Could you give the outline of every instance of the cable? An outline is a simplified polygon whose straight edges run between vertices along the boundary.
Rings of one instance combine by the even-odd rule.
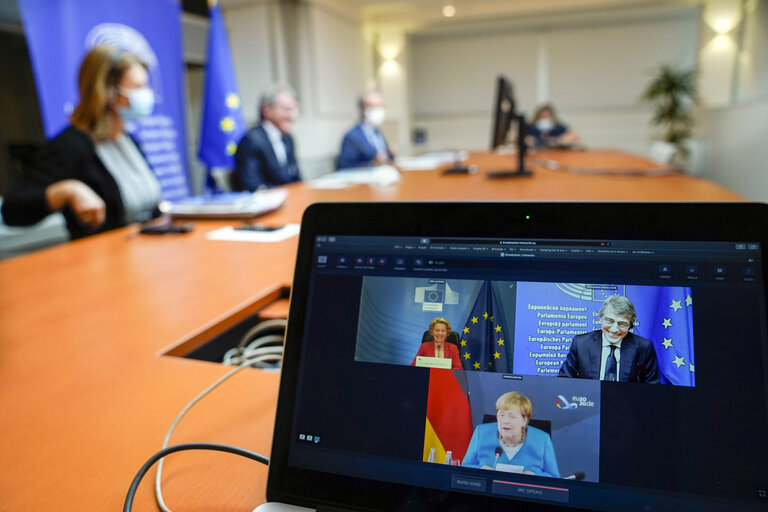
[[[162,447],[164,449],[168,446],[171,436],[178,424],[188,411],[198,402],[222,383],[237,373],[255,363],[268,360],[282,360],[282,354],[275,354],[264,353],[257,354],[252,358],[245,361],[209,386],[185,406],[179,414],[169,429],[164,439]],[[158,505],[163,512],[171,512],[163,500],[161,488],[161,481],[163,461],[161,456],[158,466],[155,482],[155,494]],[[266,347],[258,350],[267,350],[276,348],[278,347]]]
[[[238,353],[241,353],[247,344],[263,331],[274,329],[280,329],[284,332],[287,325],[287,320],[279,318],[277,319],[272,319],[261,322],[252,328],[242,337],[238,347]]]
[[[223,359],[223,364],[226,366],[238,366],[247,359],[263,355],[283,355],[283,346],[269,346],[250,350],[252,349],[246,349],[245,353],[241,356],[236,355],[238,348],[233,348],[228,350]]]
[[[166,456],[176,452],[188,450],[201,450],[220,451],[238,455],[269,465],[269,459],[259,454],[240,448],[228,445],[209,443],[186,443],[165,448],[157,452],[149,459],[145,463],[134,478],[130,486],[124,503],[123,512],[130,512],[132,508],[134,497],[140,483],[144,476],[154,463]]]

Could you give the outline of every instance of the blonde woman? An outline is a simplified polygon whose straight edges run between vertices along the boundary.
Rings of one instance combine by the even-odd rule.
[[[416,357],[421,356],[446,358],[451,359],[451,368],[457,370],[463,370],[458,347],[452,343],[446,341],[451,329],[450,323],[445,318],[437,317],[432,320],[429,325],[429,332],[432,337],[432,341],[422,343],[416,356],[410,365],[415,367]]]
[[[496,410],[497,422],[478,425],[473,434],[462,465],[486,469],[496,469],[499,464],[521,468],[520,472],[532,475],[560,477],[559,471],[552,441],[548,433],[528,425],[533,411],[533,405],[530,399],[518,392],[508,392],[501,395],[496,402]]]
[[[71,238],[79,238],[94,233],[149,219],[159,214],[160,187],[146,160],[133,139],[124,132],[125,122],[151,114],[154,107],[154,93],[148,86],[147,68],[135,55],[110,46],[97,46],[90,50],[81,63],[78,78],[80,100],[70,119],[70,125],[42,147],[35,157],[23,182],[13,189],[3,203],[2,214],[6,223],[12,225],[32,225],[57,210],[64,214]]]

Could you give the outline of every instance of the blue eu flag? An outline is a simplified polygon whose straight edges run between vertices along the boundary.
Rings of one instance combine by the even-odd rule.
[[[234,157],[237,145],[245,130],[245,125],[226,32],[220,8],[217,0],[209,0],[210,23],[207,58],[207,68],[205,80],[200,146],[198,157],[211,168],[217,167],[229,169],[234,168]]]
[[[644,318],[641,324],[643,333],[637,333],[648,338],[653,342],[657,357],[661,383],[683,386],[695,386],[695,373],[693,319],[693,301],[690,287],[648,287],[632,298],[638,316]]]
[[[470,370],[508,372],[508,363],[506,347],[508,343],[505,339],[505,331],[502,325],[502,315],[499,307],[490,281],[485,281],[481,287],[474,305],[460,334],[460,354],[464,370]]]

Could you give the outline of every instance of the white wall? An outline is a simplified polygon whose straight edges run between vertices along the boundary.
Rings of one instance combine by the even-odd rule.
[[[728,68],[734,71],[733,76],[726,76],[725,84],[728,100],[724,106],[710,107],[702,124],[703,133],[709,149],[708,165],[705,171],[705,175],[750,199],[768,201],[768,95],[768,2],[763,1],[746,3],[754,9],[745,11],[741,26],[736,26],[722,37],[730,38],[736,49],[733,65]]]
[[[309,1],[291,5],[275,2],[237,6],[227,10],[225,15],[238,82],[244,103],[247,123],[252,124],[257,120],[256,104],[261,93],[268,85],[277,81],[291,84],[297,91],[301,102],[301,116],[294,129],[299,164],[304,177],[309,178],[333,170],[333,160],[339,151],[342,135],[357,121],[356,98],[363,90],[371,67],[368,48],[363,38],[362,22],[357,14],[355,5],[328,1]]]
[[[611,147],[646,154],[651,142],[649,109],[638,102],[641,91],[654,69],[664,63],[691,68],[696,64],[699,9],[693,8],[665,9],[636,21],[623,17],[614,19],[603,17],[591,23],[582,21],[575,26],[569,24],[521,26],[519,20],[504,31],[494,22],[494,31],[481,30],[471,33],[413,35],[410,39],[412,61],[409,78],[413,83],[413,126],[428,130],[427,150],[458,148],[487,149],[490,141],[494,78],[499,73],[506,74],[514,84],[519,109],[529,115],[542,100],[554,102],[562,119],[580,133],[585,144],[590,147]]]

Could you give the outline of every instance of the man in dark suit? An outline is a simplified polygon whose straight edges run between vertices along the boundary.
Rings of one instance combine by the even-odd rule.
[[[360,122],[347,132],[343,139],[340,153],[337,159],[336,166],[339,170],[344,169],[377,165],[381,165],[392,161],[393,156],[379,128],[386,118],[386,112],[381,95],[375,91],[368,91],[359,97],[358,104],[361,118]]]
[[[559,371],[559,377],[566,377],[628,382],[640,382],[658,384],[659,380],[657,357],[651,341],[629,332],[635,321],[636,315],[633,304],[626,297],[615,295],[605,300],[599,314],[602,325],[602,329],[574,337],[568,354]]]
[[[268,188],[301,180],[296,159],[293,139],[291,135],[293,124],[298,116],[298,103],[295,92],[288,86],[275,85],[264,93],[260,101],[260,123],[248,131],[239,142],[235,156],[235,169],[231,176],[233,189],[253,191],[262,188]]]

